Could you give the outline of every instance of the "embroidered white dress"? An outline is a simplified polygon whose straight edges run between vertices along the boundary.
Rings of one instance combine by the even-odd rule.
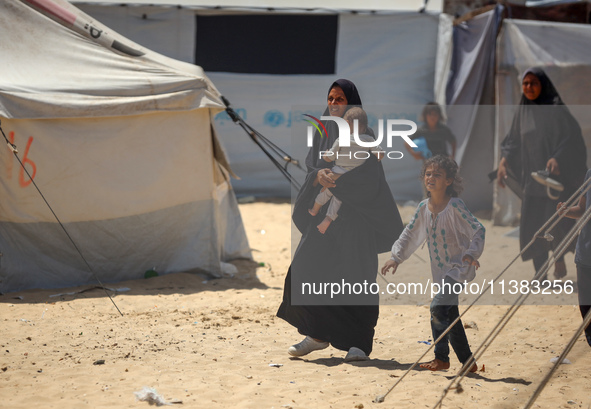
[[[476,261],[483,252],[485,239],[485,228],[471,213],[460,198],[451,198],[445,209],[435,216],[428,209],[428,199],[423,200],[418,206],[416,211],[410,222],[392,248],[392,259],[400,264],[411,256],[423,243],[427,241],[431,262],[431,270],[434,281],[440,283],[447,275],[458,282],[471,281],[475,276],[475,267],[462,262],[463,255],[471,255]]]

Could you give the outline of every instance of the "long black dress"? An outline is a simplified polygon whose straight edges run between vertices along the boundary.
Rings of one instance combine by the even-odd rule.
[[[562,101],[551,81],[541,69],[536,68],[526,71],[523,77],[530,73],[537,76],[542,86],[542,91],[536,100],[531,101],[522,95],[521,101],[512,123],[509,133],[500,147],[509,167],[520,181],[523,192],[520,225],[520,245],[522,249],[528,244],[539,229],[555,212],[557,203],[568,199],[582,183],[586,172],[586,149],[579,124]],[[572,219],[563,219],[552,232],[555,239],[551,242],[538,239],[522,256],[523,261],[531,259],[544,261],[549,250],[554,248],[560,243],[574,223]],[[536,182],[531,176],[531,172],[545,170],[547,161],[551,158],[556,158],[561,175],[551,175],[566,187],[557,200],[550,199],[546,192],[546,187]]]
[[[319,150],[328,150],[339,134],[328,129],[328,138],[315,137],[315,142],[307,161],[309,172],[296,201],[292,217],[302,236],[286,278],[282,303],[276,315],[291,324],[303,335],[330,342],[336,348],[347,351],[352,347],[359,348],[369,355],[372,349],[374,330],[379,314],[379,295],[370,293],[369,286],[375,284],[378,267],[377,254],[391,250],[392,245],[402,231],[403,227],[396,205],[386,181],[382,166],[373,155],[360,166],[342,175],[331,190],[342,202],[338,218],[330,225],[325,234],[320,234],[316,227],[325,217],[327,205],[314,217],[307,213],[322,186],[313,186],[321,162],[314,160]],[[304,283],[320,286],[333,283],[351,285],[351,295],[309,294],[301,289]],[[361,101],[355,89],[345,80],[338,80],[335,84],[343,88],[349,104],[361,105]],[[365,283],[365,291],[354,295]]]

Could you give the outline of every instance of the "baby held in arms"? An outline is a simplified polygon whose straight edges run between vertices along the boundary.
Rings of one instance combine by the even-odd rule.
[[[376,156],[378,160],[382,159],[385,152],[379,145],[374,147],[361,147],[354,137],[354,125],[356,120],[358,125],[359,140],[363,142],[375,142],[374,138],[366,133],[368,121],[365,111],[361,108],[357,107],[353,107],[346,112],[343,118],[349,124],[350,130],[350,146],[340,146],[339,139],[337,139],[330,150],[324,153],[323,159],[328,162],[333,162],[334,164],[331,170],[333,174],[332,179],[336,181],[341,175],[363,164],[369,157],[370,152]],[[330,201],[325,218],[317,227],[320,233],[324,234],[330,225],[338,216],[338,212],[342,202],[331,193],[330,189],[324,187],[316,197],[313,207],[308,212],[313,216],[317,215],[323,205]]]

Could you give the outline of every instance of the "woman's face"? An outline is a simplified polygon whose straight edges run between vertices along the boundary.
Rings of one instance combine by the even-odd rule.
[[[529,73],[525,77],[522,82],[522,90],[524,95],[527,99],[532,101],[537,99],[541,93],[542,89],[541,83],[537,76],[533,74]]]
[[[328,97],[328,104],[329,112],[330,116],[342,117],[346,111],[348,102],[346,97],[341,87],[335,85],[330,91]]]

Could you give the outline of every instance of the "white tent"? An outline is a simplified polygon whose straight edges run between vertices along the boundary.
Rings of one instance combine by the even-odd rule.
[[[6,292],[29,288],[55,288],[96,282],[84,259],[103,283],[143,277],[145,271],[154,267],[160,273],[203,270],[217,276],[222,273],[221,260],[251,256],[234,194],[228,182],[229,169],[213,126],[213,118],[223,107],[217,90],[199,67],[167,58],[129,41],[62,0],[0,2],[0,56],[0,120],[5,136],[17,146],[19,157],[33,178],[31,182],[8,147],[1,149],[0,206],[0,292]],[[57,222],[53,210],[78,248],[80,254]]]
[[[321,115],[329,85],[338,78],[348,78],[358,86],[364,105],[370,114],[387,112],[417,121],[423,105],[435,98],[434,89],[443,85],[435,81],[443,76],[435,74],[439,62],[444,62],[447,55],[438,55],[438,45],[451,41],[451,17],[439,14],[441,2],[429,1],[426,13],[418,13],[425,2],[421,0],[390,1],[376,0],[361,3],[347,0],[334,0],[322,2],[282,0],[278,1],[207,1],[181,0],[177,2],[133,0],[125,1],[79,0],[75,3],[86,12],[133,40],[176,59],[199,64],[195,55],[201,44],[214,42],[226,34],[222,28],[207,37],[201,31],[200,22],[211,16],[259,16],[279,18],[287,15],[305,17],[334,16],[337,22],[334,31],[336,46],[334,53],[334,73],[280,74],[213,71],[204,66],[207,74],[246,122],[300,161],[305,159],[305,119],[300,113],[302,109],[313,107],[318,109],[314,116]],[[238,195],[277,196],[289,197],[290,185],[252,141],[224,113],[216,116],[216,124],[234,170],[241,179],[231,181]],[[387,178],[397,202],[423,197],[418,177],[421,163],[406,155],[403,159],[384,162]],[[318,49],[322,35],[315,35],[309,42],[304,36],[312,30],[284,30],[280,35],[285,34],[308,47],[300,58],[309,58],[307,51]],[[265,62],[277,61],[277,54],[289,47],[284,44],[270,46],[264,41],[255,47],[266,50]],[[238,27],[243,35],[233,37],[237,42],[262,26],[244,24]],[[288,167],[297,178],[305,176],[301,171]],[[310,59],[305,66],[314,68],[316,60]],[[391,149],[406,151],[401,143]],[[304,134],[300,134],[298,126],[304,127]],[[440,50],[449,50],[445,45]]]

